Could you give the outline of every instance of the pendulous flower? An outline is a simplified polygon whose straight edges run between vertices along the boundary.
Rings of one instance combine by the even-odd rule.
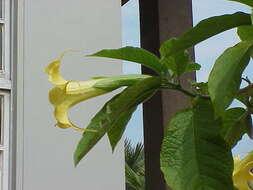
[[[81,128],[76,125],[69,119],[68,114],[69,109],[79,103],[86,100],[103,94],[108,93],[118,88],[125,86],[129,86],[135,83],[140,80],[144,79],[152,76],[146,75],[128,75],[109,77],[99,77],[84,81],[65,80],[61,74],[60,69],[61,63],[64,56],[65,52],[60,57],[49,64],[46,68],[46,73],[48,74],[50,82],[56,86],[50,90],[49,95],[49,101],[55,107],[54,114],[55,118],[57,121],[56,125],[61,128],[72,128],[83,131],[95,131]]]
[[[251,151],[245,158],[241,159],[240,158],[239,156],[234,157],[234,167],[233,178],[234,186],[239,190],[253,190],[253,154]]]

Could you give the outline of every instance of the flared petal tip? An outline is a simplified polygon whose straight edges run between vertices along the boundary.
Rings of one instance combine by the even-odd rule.
[[[48,75],[48,80],[55,85],[63,85],[67,82],[66,81],[62,76],[60,72],[60,69],[61,59],[56,59],[58,60],[55,60],[48,65],[45,70]]]
[[[96,130],[84,128],[81,128],[73,124],[66,124],[58,122],[55,124],[55,127],[58,127],[63,129],[72,128],[78,131],[85,132],[99,132]]]

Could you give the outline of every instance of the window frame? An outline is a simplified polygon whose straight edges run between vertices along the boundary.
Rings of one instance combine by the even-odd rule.
[[[1,27],[3,27],[2,40],[2,70],[0,70],[0,87],[1,105],[1,117],[2,121],[1,121],[1,139],[0,150],[3,157],[1,161],[2,166],[0,178],[1,176],[1,182],[0,186],[1,190],[9,190],[12,178],[10,175],[10,169],[12,164],[11,159],[11,138],[12,124],[11,120],[12,110],[12,87],[11,82],[12,84],[11,77],[11,48],[10,50],[11,42],[11,11],[12,13],[11,6],[12,0],[2,0],[2,10],[3,16],[0,20]]]
[[[12,0],[1,0],[3,1],[4,11],[3,9],[4,16],[1,20],[1,24],[3,24],[3,36],[2,34],[3,42],[3,47],[2,54],[3,58],[2,59],[3,69],[0,73],[0,77],[1,79],[0,84],[0,88],[9,89],[11,89],[11,85],[10,87],[11,82],[10,73],[11,69],[10,58],[10,33],[11,35],[10,27],[11,21],[10,16],[11,11],[10,2]]]
[[[3,143],[0,147],[0,151],[4,152],[3,153],[3,161],[2,166],[3,164],[2,173],[2,183],[1,185],[3,189],[1,190],[8,190],[9,188],[9,163],[10,165],[9,157],[10,153],[9,149],[10,139],[10,99],[10,92],[5,90],[0,90],[0,96],[4,97],[3,98],[2,101],[2,105],[3,111],[2,109],[3,127],[2,125],[3,133]]]

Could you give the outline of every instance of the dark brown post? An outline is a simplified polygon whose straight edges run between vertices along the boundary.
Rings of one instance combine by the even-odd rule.
[[[160,170],[160,149],[164,131],[164,127],[173,113],[178,110],[184,108],[188,105],[189,101],[187,97],[180,93],[172,91],[158,92],[154,97],[144,104],[143,108],[144,122],[144,134],[145,158],[146,190],[164,190],[168,189],[164,181],[163,176]],[[139,0],[140,6],[141,39],[141,46],[157,55],[159,55],[158,51],[161,43],[170,38],[179,36],[192,26],[192,4],[191,0]],[[195,79],[195,74],[193,73],[183,77],[183,80],[188,79]],[[148,69],[143,67],[142,69],[143,73],[153,73]],[[187,86],[186,82],[183,83]]]
[[[121,4],[122,6],[126,4],[129,0],[121,0]]]

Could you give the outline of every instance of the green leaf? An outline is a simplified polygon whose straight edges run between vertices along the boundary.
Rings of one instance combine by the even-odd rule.
[[[186,51],[182,51],[172,56],[166,56],[167,48],[168,47],[169,47],[168,43],[164,44],[160,47],[160,53],[162,58],[161,59],[161,64],[166,66],[169,70],[171,75],[176,76],[180,76],[186,69],[187,65],[189,62],[189,53]],[[173,39],[172,39],[169,41],[171,45],[172,44],[177,40]]]
[[[253,26],[240,26],[242,27],[238,27],[237,33],[240,38],[242,41],[246,41],[253,40]]]
[[[165,65],[170,71],[171,75],[175,76],[179,76],[184,73],[190,61],[189,60],[189,56],[188,52],[180,52],[180,53],[174,56],[164,57],[161,59],[161,63]]]
[[[224,139],[231,148],[233,148],[242,137],[248,130],[247,128],[250,126],[246,125],[245,120],[247,117],[247,112],[245,109],[241,108],[232,108],[228,110],[222,115],[223,126],[221,132],[222,135]]]
[[[243,41],[233,47],[229,48],[217,59],[215,64],[209,76],[208,83],[208,88],[211,99],[215,108],[216,116],[221,115],[225,110],[232,102],[237,95],[241,82],[241,76],[243,72],[248,64],[250,59],[249,52],[253,44],[253,41]]]
[[[190,81],[191,84],[194,88],[195,86],[196,91],[201,94],[204,95],[209,95],[208,90],[208,83],[206,82],[199,82],[199,83],[194,81]]]
[[[253,12],[252,10],[251,17],[251,21],[253,25]]]
[[[96,132],[84,132],[82,137],[77,146],[74,156],[74,162],[76,166],[80,161],[90,150],[105,134],[107,132],[111,130],[115,126],[119,124],[126,124],[126,122],[121,122],[121,120],[125,120],[129,113],[134,110],[137,105],[141,103],[154,94],[159,87],[161,82],[159,77],[152,77],[150,78],[144,79],[131,86],[126,89],[121,93],[117,95],[104,105],[104,106],[94,117],[89,124],[87,128],[98,131]]]
[[[171,44],[170,41],[166,41],[164,45],[170,46],[171,47],[167,47],[166,54],[168,56],[172,55],[191,47],[213,36],[225,31],[233,28],[236,27],[244,25],[251,25],[251,15],[247,14],[241,12],[236,13],[227,15],[219,16],[209,18],[202,21],[194,27],[189,30],[179,38],[174,42],[176,43]]]
[[[129,139],[125,139],[124,141],[125,155],[125,172],[126,186],[126,190],[144,190],[145,188],[145,181],[144,152],[144,147],[142,143],[140,143],[140,142],[135,145],[132,145],[131,141]]]
[[[167,184],[174,190],[195,190],[200,189],[207,190],[229,190],[233,189],[232,175],[233,169],[233,160],[231,152],[229,148],[221,137],[219,131],[221,127],[221,120],[215,120],[214,111],[209,100],[198,99],[195,103],[192,109],[185,110],[177,113],[171,120],[168,127],[163,141],[161,155],[161,168],[164,174]]]
[[[120,139],[121,139],[124,132],[126,128],[127,123],[128,123],[131,118],[133,113],[136,109],[138,107],[135,107],[129,110],[126,110],[124,114],[121,119],[116,122],[113,126],[107,133],[112,149],[113,152],[115,148]]]
[[[228,1],[233,1],[241,3],[247,5],[251,7],[253,7],[253,0],[230,0]]]
[[[129,61],[138,63],[150,68],[151,69],[152,69],[158,73],[161,73],[164,69],[160,63],[158,57],[148,51],[145,50],[141,48],[131,47],[126,47],[118,49],[113,49],[103,50],[89,56],[103,57],[117,59]]]
[[[187,66],[185,70],[185,72],[188,72],[197,71],[201,69],[201,65],[197,63],[192,62],[188,64],[187,65]]]
[[[145,177],[141,175],[136,174],[128,165],[129,164],[125,164],[125,171],[126,181],[126,185],[128,188],[126,189],[133,190],[144,190],[145,188]]]
[[[187,50],[181,51],[179,53],[172,55],[168,56],[167,57],[166,52],[168,52],[170,47],[173,46],[174,43],[176,43],[177,38],[173,38],[169,40],[168,43],[164,43],[160,48],[161,60],[160,60],[162,65],[165,65],[169,70],[171,75],[174,76],[179,76],[186,72],[191,72],[197,70],[199,70],[201,66],[199,64],[195,63],[190,60],[190,55]]]

